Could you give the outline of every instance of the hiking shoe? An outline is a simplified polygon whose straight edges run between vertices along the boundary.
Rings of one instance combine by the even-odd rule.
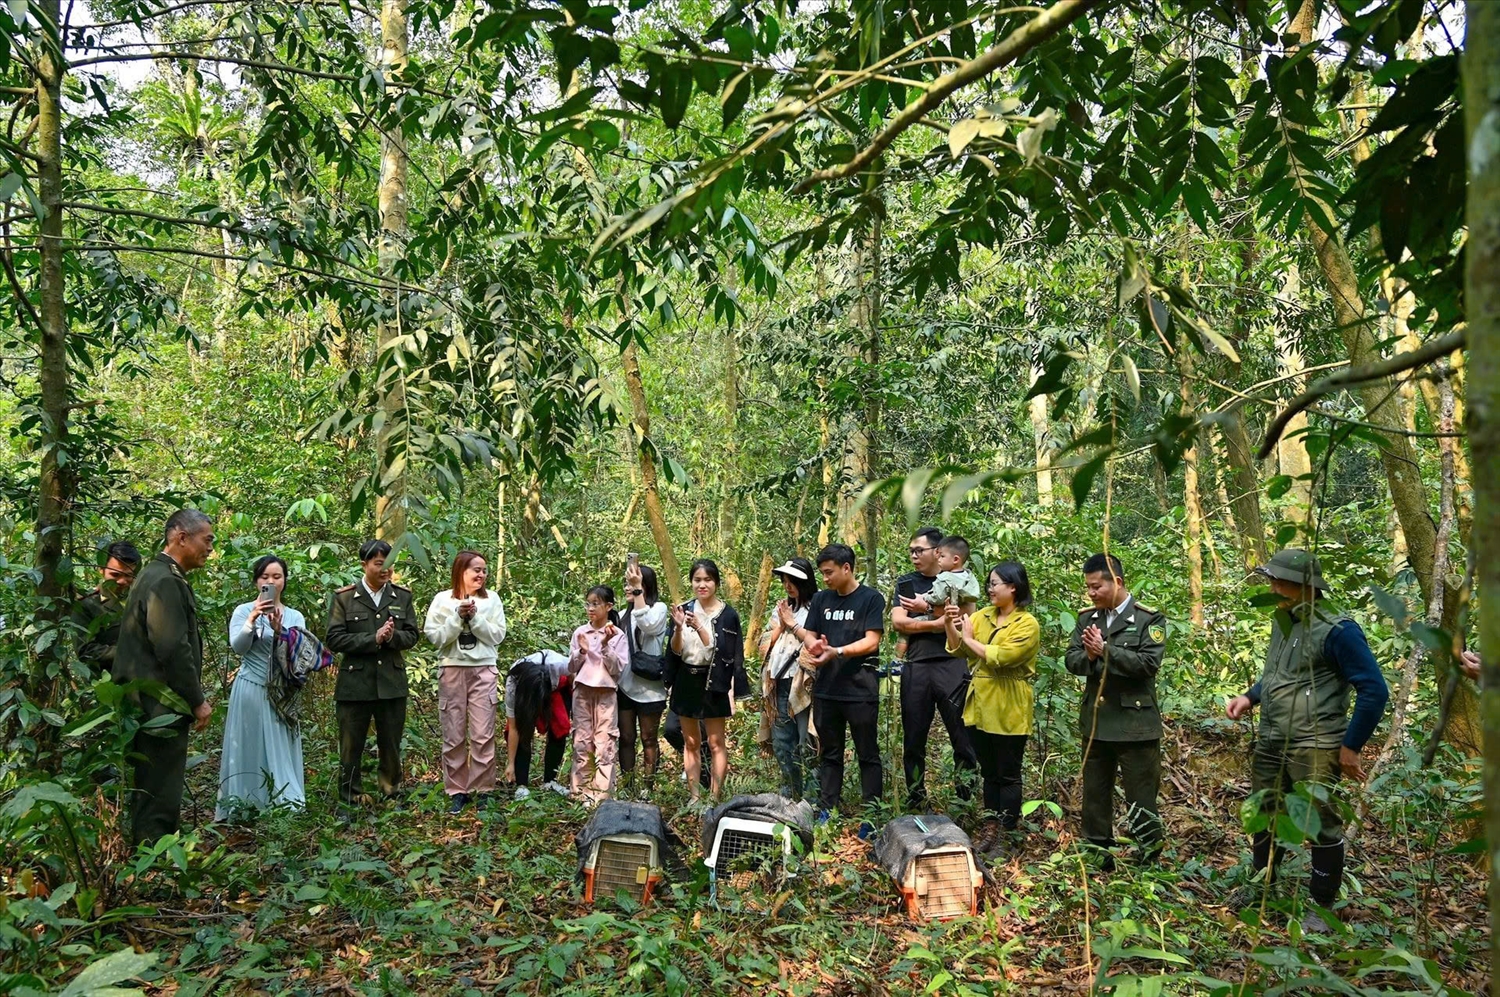
[[[818,809],[815,820],[816,825],[821,826],[826,825],[830,820],[831,816],[829,810],[825,809]]]
[[[858,838],[862,841],[868,841],[875,835],[876,830],[873,824],[868,821],[862,821],[858,830]]]
[[[531,795],[528,787],[520,786],[515,789],[514,798],[517,801],[521,801],[527,799]]]
[[[468,794],[462,793],[458,793],[453,795],[450,799],[449,815],[454,815],[458,814],[466,808],[470,801]]]
[[[1338,918],[1330,912],[1325,913],[1320,909],[1310,910],[1305,913],[1300,922],[1301,929],[1304,934],[1329,934],[1337,932]]]
[[[568,788],[554,780],[544,784],[543,788],[554,792],[564,797],[570,796]]]

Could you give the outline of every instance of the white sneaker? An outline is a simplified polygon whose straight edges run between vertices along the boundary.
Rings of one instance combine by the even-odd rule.
[[[515,800],[519,801],[527,799],[530,795],[530,789],[524,786],[516,787],[514,798]]]
[[[686,784],[687,778],[685,770],[680,775],[680,781]]]
[[[548,789],[564,797],[570,796],[568,788],[555,781],[551,781],[545,784],[543,788]]]

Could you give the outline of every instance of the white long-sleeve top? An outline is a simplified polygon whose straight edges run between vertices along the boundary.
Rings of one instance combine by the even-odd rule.
[[[427,639],[439,649],[441,665],[447,667],[474,667],[495,666],[497,659],[497,647],[505,638],[507,629],[503,606],[499,596],[492,592],[485,597],[474,597],[475,613],[470,623],[470,630],[477,639],[474,647],[467,649],[460,648],[458,642],[463,622],[458,610],[461,600],[453,596],[451,590],[444,590],[434,597],[425,617],[424,632]]]
[[[622,623],[626,630],[629,649],[632,654],[638,651],[654,655],[664,654],[664,640],[669,621],[669,607],[665,602],[659,601],[640,610],[632,609]],[[618,687],[627,697],[640,703],[666,702],[667,692],[662,680],[647,680],[635,674],[628,661],[618,680]]]

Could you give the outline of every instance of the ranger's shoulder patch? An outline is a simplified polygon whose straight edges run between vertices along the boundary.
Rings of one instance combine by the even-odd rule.
[[[1155,615],[1160,615],[1160,611],[1153,607],[1137,602],[1136,605],[1138,609],[1148,614]]]
[[[352,583],[350,584],[336,589],[336,594],[351,592],[355,589],[356,585]]]
[[[1148,629],[1148,635],[1151,640],[1156,643],[1165,643],[1165,625],[1162,623],[1153,623]]]

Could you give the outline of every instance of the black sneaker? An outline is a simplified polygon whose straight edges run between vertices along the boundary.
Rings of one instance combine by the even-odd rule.
[[[460,813],[466,808],[470,801],[468,794],[460,793],[452,795],[449,810],[449,814],[455,815]]]

